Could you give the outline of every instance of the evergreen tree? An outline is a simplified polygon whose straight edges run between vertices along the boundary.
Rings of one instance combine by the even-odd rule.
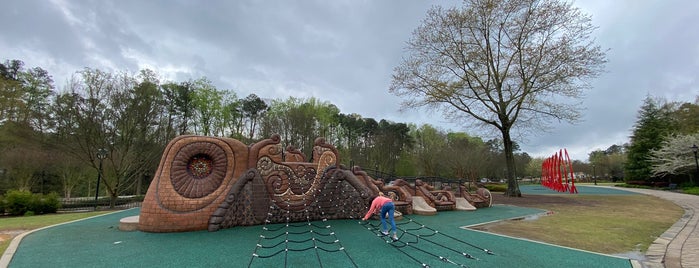
[[[666,136],[672,131],[672,120],[670,120],[668,111],[661,106],[659,100],[655,100],[649,96],[646,97],[639,113],[637,122],[635,124],[630,143],[627,152],[627,160],[625,167],[626,180],[648,180],[652,179],[652,165],[649,159],[651,151],[660,148],[661,144]]]

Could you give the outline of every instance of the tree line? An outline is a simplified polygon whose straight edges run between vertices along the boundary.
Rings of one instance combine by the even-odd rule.
[[[671,101],[647,95],[640,108],[628,144],[613,145],[604,150],[595,150],[589,154],[589,164],[583,167],[586,173],[606,179],[617,180],[624,180],[628,182],[639,182],[669,184],[680,184],[695,185],[699,176],[699,171],[696,160],[696,152],[694,146],[699,146],[699,96],[693,102],[683,101]]]
[[[502,140],[487,140],[462,132],[448,132],[427,124],[421,126],[363,117],[358,114],[344,114],[332,103],[313,98],[264,99],[254,94],[239,98],[234,91],[219,89],[206,77],[179,82],[161,81],[157,73],[150,70],[142,70],[136,74],[87,68],[76,72],[62,89],[57,90],[50,74],[40,67],[26,68],[21,60],[8,60],[0,64],[0,181],[0,194],[12,189],[41,193],[56,192],[63,197],[89,196],[95,193],[97,173],[102,166],[101,195],[115,198],[120,195],[143,194],[154,174],[165,146],[174,137],[187,134],[234,138],[249,144],[279,134],[284,145],[292,145],[310,155],[315,137],[322,137],[338,148],[344,165],[353,165],[398,176],[437,176],[478,181],[481,177],[502,178],[506,170],[503,160]],[[517,152],[518,176],[525,176],[531,156]],[[99,151],[107,153],[103,158]]]

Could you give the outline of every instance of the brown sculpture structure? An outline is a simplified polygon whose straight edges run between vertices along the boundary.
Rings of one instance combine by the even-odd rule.
[[[492,206],[492,195],[489,190],[485,188],[479,187],[474,194],[470,193],[467,189],[467,187],[463,185],[459,185],[459,191],[460,195],[468,201],[472,205],[477,208],[484,208]]]
[[[350,170],[341,168],[337,150],[322,138],[316,139],[311,162],[306,162],[302,153],[289,146],[286,154],[282,149],[278,134],[272,137],[248,146],[235,139],[197,136],[181,136],[171,141],[166,148],[156,173],[143,202],[138,223],[138,230],[150,232],[176,232],[202,230],[214,231],[235,226],[315,220],[361,218],[371,200],[379,191],[375,185],[353,174]]]
[[[450,191],[435,190],[418,179],[414,186],[401,179],[394,180],[391,185],[385,185],[383,181],[374,179],[358,167],[348,169],[341,166],[337,149],[320,138],[315,139],[311,160],[307,161],[303,153],[292,146],[282,147],[279,134],[248,146],[235,139],[203,136],[181,136],[174,139],[167,145],[156,173],[145,196],[137,222],[137,230],[149,232],[178,232],[202,230],[215,231],[236,226],[336,219],[358,219],[363,216],[373,198],[381,192],[393,199],[397,209],[403,214],[417,213],[433,206],[441,210],[450,210],[455,208],[454,194]],[[469,202],[484,205],[483,195],[467,195]],[[415,210],[414,198],[425,199],[430,204],[420,203],[421,209]]]
[[[417,196],[423,197],[428,204],[439,211],[446,210],[454,210],[456,207],[456,198],[453,192],[446,190],[435,190],[434,187],[426,183],[419,179],[415,180],[415,191]]]

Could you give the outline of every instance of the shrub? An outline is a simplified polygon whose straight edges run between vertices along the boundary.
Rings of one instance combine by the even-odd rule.
[[[0,215],[4,215],[6,212],[6,202],[4,196],[0,196]]]
[[[55,193],[51,193],[47,195],[36,194],[34,199],[32,212],[33,210],[37,214],[56,213],[58,209],[61,205],[58,195]]]
[[[682,189],[695,187],[695,184],[693,183],[688,182],[684,182],[680,184],[679,187],[682,188]]]
[[[11,190],[7,192],[5,199],[6,201],[6,209],[9,214],[15,216],[24,215],[28,211],[29,211],[31,206],[33,197],[31,192],[27,191],[19,190]]]
[[[625,183],[627,184],[619,184],[615,185],[616,187],[633,188],[650,189],[651,187],[651,186],[635,184],[631,184]]]
[[[490,184],[490,183],[485,185],[485,188],[492,192],[506,192],[507,188],[507,185],[505,184]]]
[[[667,182],[653,182],[653,187],[660,188],[664,188],[669,186],[670,184]]]
[[[652,186],[652,182],[648,181],[641,181],[637,180],[635,181],[628,181],[625,183],[629,185],[646,186]]]
[[[699,195],[699,187],[686,187],[688,188],[683,188],[683,192],[687,194]]]
[[[60,206],[60,202],[57,193],[52,193],[47,195],[37,194],[33,194],[28,191],[10,190],[5,198],[5,208],[8,213],[13,216],[55,213]]]

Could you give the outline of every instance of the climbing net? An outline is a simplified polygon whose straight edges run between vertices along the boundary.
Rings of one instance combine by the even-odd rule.
[[[264,266],[297,266],[335,267],[339,263],[352,267],[359,267],[347,252],[335,232],[330,220],[347,217],[338,217],[337,215],[351,215],[349,219],[360,219],[368,209],[363,202],[366,198],[344,180],[335,177],[335,172],[324,186],[313,193],[308,193],[308,198],[313,198],[313,202],[303,208],[302,212],[304,220],[299,221],[299,212],[291,212],[291,200],[272,205],[263,226],[257,243],[247,267]],[[396,223],[400,232],[399,241],[393,241],[390,236],[383,236],[380,223],[373,221],[358,221],[362,226],[403,254],[423,267],[431,267],[428,263],[430,259],[461,267],[468,267],[466,261],[479,261],[472,251],[477,251],[486,255],[495,255],[492,251],[434,229],[403,214],[404,220]],[[285,223],[271,224],[272,219],[278,219],[279,215],[284,215]],[[312,215],[321,215],[321,220],[310,220]]]
[[[346,215],[345,209],[350,209],[349,214],[353,215],[352,220],[362,213],[358,208],[366,207],[361,203],[363,199],[345,180],[340,180],[333,175],[325,186],[314,193],[310,193],[308,197],[316,200],[308,206],[304,206],[303,211],[305,222],[292,222],[294,218],[290,209],[290,201],[286,200],[282,204],[271,206],[252,256],[247,267],[252,267],[256,264],[264,265],[273,264],[278,267],[283,262],[285,267],[296,264],[307,266],[323,267],[328,258],[332,258],[335,263],[341,258],[345,258],[348,265],[358,267],[350,255],[346,252],[344,247],[335,233],[334,229],[329,220],[334,218],[334,213],[339,212]],[[285,214],[286,223],[272,224],[270,219],[279,213]],[[320,213],[322,219],[318,221],[310,221],[312,213]],[[333,253],[331,257],[320,253]],[[311,260],[318,264],[312,266]]]
[[[374,224],[367,221],[358,223],[365,226],[367,230],[372,232],[409,258],[413,260],[423,267],[431,267],[424,259],[433,259],[460,267],[468,267],[462,260],[480,260],[463,249],[467,248],[474,249],[489,255],[495,255],[492,251],[439,231],[418,222],[413,219],[403,215],[403,218],[408,220],[396,224],[400,231],[399,240],[395,241],[388,237],[381,234],[381,227],[380,223]]]

